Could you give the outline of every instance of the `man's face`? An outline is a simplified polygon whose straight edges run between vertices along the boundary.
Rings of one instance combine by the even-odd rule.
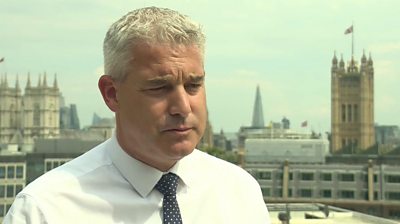
[[[115,83],[117,106],[116,110],[117,128],[117,137],[120,144],[125,151],[136,159],[161,170],[167,170],[178,160],[191,153],[203,134],[207,117],[206,100],[205,94],[203,57],[200,50],[197,46],[169,45],[154,45],[142,44],[134,47],[133,52],[134,59],[131,64],[130,71],[125,80]]]

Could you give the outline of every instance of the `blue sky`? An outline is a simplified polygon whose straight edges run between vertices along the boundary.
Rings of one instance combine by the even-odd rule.
[[[48,82],[52,83],[54,74],[57,73],[58,84],[67,104],[77,104],[81,125],[90,124],[94,112],[105,117],[113,116],[104,104],[97,88],[97,79],[103,72],[102,41],[109,26],[128,11],[145,6],[156,6],[172,8],[190,16],[202,24],[207,37],[206,52],[206,83],[208,102],[209,118],[215,130],[237,131],[241,125],[250,125],[255,94],[256,86],[260,85],[263,104],[265,122],[281,120],[284,115],[289,118],[293,129],[300,130],[300,123],[307,120],[309,125],[306,131],[312,129],[323,132],[330,130],[330,70],[331,62],[335,49],[338,56],[342,53],[346,62],[351,58],[351,35],[344,35],[344,30],[354,23],[355,57],[359,62],[364,48],[367,55],[371,51],[375,69],[375,122],[381,124],[400,125],[400,107],[397,101],[400,95],[400,36],[398,8],[400,8],[400,1],[390,0],[381,1],[375,0],[330,1],[320,0],[281,1],[259,0],[244,1],[230,0],[211,1],[207,0],[195,0],[125,1],[121,0],[109,1],[70,0],[66,1],[48,0],[24,1],[0,0],[0,58],[5,56],[5,61],[0,64],[0,75],[7,73],[9,85],[13,84],[18,73],[21,85],[25,87],[27,74],[30,71],[32,83],[37,83],[40,74],[47,73]]]

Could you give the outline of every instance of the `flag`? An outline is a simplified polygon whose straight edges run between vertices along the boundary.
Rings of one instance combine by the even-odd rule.
[[[351,26],[345,30],[344,34],[348,34],[353,32],[353,25]]]
[[[0,59],[0,62],[3,62],[4,61],[4,57]]]
[[[303,121],[301,124],[301,127],[307,127],[308,123],[307,121]]]

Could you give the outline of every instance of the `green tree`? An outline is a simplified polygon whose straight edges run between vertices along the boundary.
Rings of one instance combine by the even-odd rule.
[[[238,164],[238,157],[237,153],[236,153],[229,151],[224,150],[216,147],[204,147],[206,148],[202,148],[201,150],[207,153],[216,157],[232,163],[237,164]]]

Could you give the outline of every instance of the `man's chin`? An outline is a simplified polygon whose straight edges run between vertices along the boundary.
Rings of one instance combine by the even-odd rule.
[[[188,155],[193,152],[195,148],[195,144],[191,144],[179,143],[171,146],[169,151],[170,155],[178,159],[183,158],[183,157]]]

